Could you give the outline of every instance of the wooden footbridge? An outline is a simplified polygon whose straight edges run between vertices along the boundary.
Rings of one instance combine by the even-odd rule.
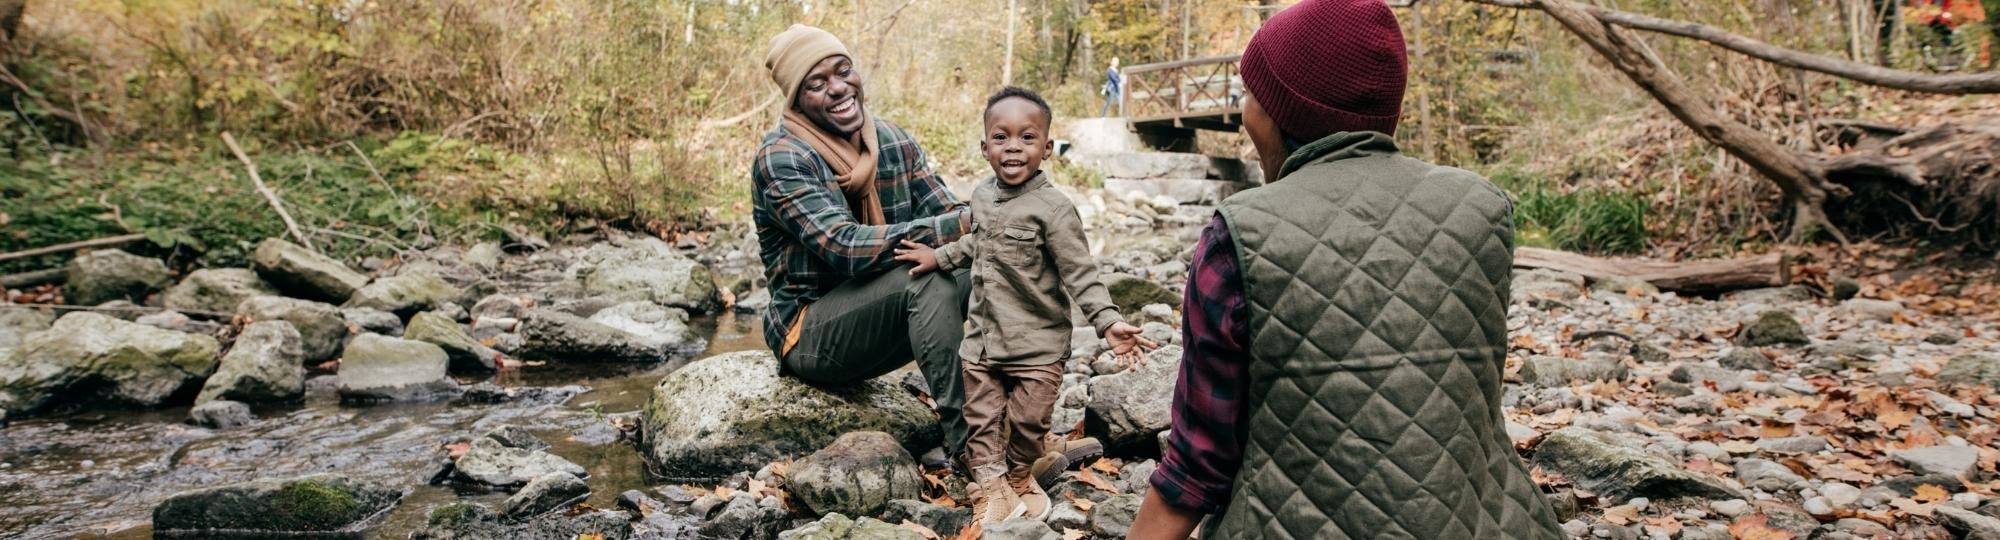
[[[1195,129],[1234,132],[1240,129],[1243,101],[1247,94],[1238,69],[1240,55],[1228,55],[1131,66],[1121,70],[1126,89],[1120,105],[1131,126],[1148,144],[1166,150],[1178,150],[1182,147],[1192,148]]]

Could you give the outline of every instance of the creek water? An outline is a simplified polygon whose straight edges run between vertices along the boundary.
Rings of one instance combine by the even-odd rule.
[[[440,402],[359,406],[341,405],[327,378],[309,383],[306,399],[297,404],[255,407],[259,422],[230,430],[211,430],[186,424],[190,404],[147,410],[111,410],[86,406],[75,412],[20,420],[0,430],[0,538],[151,538],[151,508],[177,492],[264,478],[285,478],[332,471],[405,489],[405,499],[369,533],[371,538],[402,538],[423,527],[429,508],[463,499],[497,505],[507,494],[467,492],[450,484],[432,486],[428,481],[443,466],[445,443],[464,440],[493,427],[515,424],[554,445],[549,451],[587,468],[592,493],[587,504],[612,509],[620,492],[652,485],[637,447],[622,439],[611,418],[636,415],[661,377],[689,362],[684,359],[656,365],[549,363],[526,366],[490,378],[507,387],[556,387],[578,384],[589,389],[561,404],[525,400],[495,404]],[[708,349],[696,357],[764,347],[758,316],[727,313],[690,322],[708,340]],[[309,380],[329,373],[308,372]],[[465,384],[485,380],[460,378]]]

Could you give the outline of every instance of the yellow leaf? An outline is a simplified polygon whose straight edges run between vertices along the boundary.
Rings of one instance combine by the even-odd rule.
[[[1757,452],[1760,449],[1754,444],[1742,441],[1730,440],[1717,445],[1726,452],[1733,454],[1749,454]]]
[[[1091,465],[1092,469],[1107,475],[1115,476],[1119,474],[1119,470],[1109,459],[1103,458],[1099,458],[1096,462]]]
[[[1078,540],[1087,536],[1087,532],[1077,529],[1065,529],[1062,534],[1062,540]]]
[[[1917,487],[1912,498],[1916,501],[1926,503],[1940,502],[1950,498],[1949,493],[1941,487],[1930,484],[1924,484]]]
[[[1090,470],[1082,470],[1078,476],[1078,480],[1097,489],[1108,492],[1117,493],[1119,490],[1107,481],[1095,474]]]
[[[1639,511],[1638,507],[1630,505],[1621,505],[1605,509],[1603,516],[1603,520],[1614,525],[1622,526],[1638,521]]]
[[[605,538],[602,534],[596,533],[580,533],[576,536],[576,540],[604,540]]]
[[[1885,410],[1876,416],[1877,421],[1887,430],[1891,430],[1910,425],[1915,415],[1908,411],[1900,408],[1896,408],[1892,410]]]

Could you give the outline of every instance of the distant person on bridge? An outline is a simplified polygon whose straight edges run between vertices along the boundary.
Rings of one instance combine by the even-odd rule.
[[[1100,114],[1101,117],[1108,117],[1114,102],[1121,102],[1123,84],[1122,76],[1119,70],[1120,60],[1114,57],[1111,61],[1106,73],[1106,81],[1102,87],[1100,93],[1105,96],[1103,108]]]
[[[908,133],[867,110],[862,76],[842,42],[819,28],[797,25],[773,38],[766,65],[785,98],[781,122],[764,137],[751,165],[753,214],[773,302],[763,316],[766,343],[780,360],[780,373],[814,384],[842,385],[878,377],[915,360],[925,378],[941,418],[947,455],[960,455],[968,432],[960,410],[964,401],[958,352],[962,336],[968,287],[966,272],[914,275],[902,269],[892,250],[905,240],[932,246],[958,239],[971,229],[971,211],[934,175],[920,146]]]
[[[1186,540],[1206,514],[1202,539],[1289,538],[1560,539],[1554,513],[1507,438],[1501,406],[1513,240],[1511,204],[1506,194],[1476,174],[1402,156],[1393,141],[1406,84],[1406,49],[1395,17],[1383,0],[1305,0],[1277,14],[1258,31],[1240,60],[1247,93],[1242,121],[1271,183],[1231,196],[1196,245],[1183,308],[1184,355],[1172,402],[1172,432],[1129,538]]]

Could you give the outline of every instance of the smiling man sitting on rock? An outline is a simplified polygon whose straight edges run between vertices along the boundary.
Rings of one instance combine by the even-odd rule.
[[[841,41],[821,29],[797,25],[773,38],[766,66],[786,98],[781,123],[764,138],[752,165],[754,217],[772,299],[763,324],[768,345],[781,360],[781,373],[813,384],[842,385],[878,377],[915,360],[925,376],[944,426],[946,451],[958,455],[966,437],[958,354],[968,289],[964,272],[913,275],[896,269],[893,248],[905,240],[933,246],[959,238],[971,227],[971,213],[930,170],[923,151],[909,133],[867,112],[861,74]]]

